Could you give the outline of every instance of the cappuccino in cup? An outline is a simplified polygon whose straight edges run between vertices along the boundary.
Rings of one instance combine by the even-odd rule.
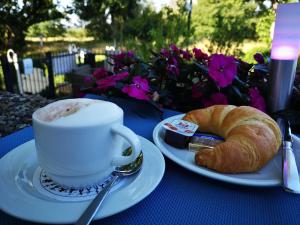
[[[123,110],[113,103],[105,101],[86,99],[82,98],[80,99],[69,99],[57,101],[37,110],[33,114],[33,125],[38,163],[45,170],[46,174],[59,184],[71,187],[81,187],[94,184],[102,181],[110,175],[116,166],[122,166],[134,161],[141,151],[140,141],[136,134],[128,128],[123,125]],[[128,144],[132,147],[133,151],[130,156],[121,156],[124,149],[124,144]]]
[[[75,113],[82,109],[87,107],[93,104],[97,103],[97,101],[81,102],[79,101],[75,102],[69,101],[71,102],[63,102],[59,104],[50,105],[37,112],[36,117],[40,120],[46,122],[51,122],[55,120],[59,119],[62,117],[66,117]]]

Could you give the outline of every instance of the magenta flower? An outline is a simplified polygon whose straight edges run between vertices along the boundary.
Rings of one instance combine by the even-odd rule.
[[[189,52],[188,50],[180,50],[180,52],[182,55],[184,59],[189,60],[193,57],[192,56]]]
[[[117,81],[121,80],[129,76],[129,73],[127,72],[123,72],[119,73],[115,75],[111,76],[111,78],[112,76],[114,80]]]
[[[166,58],[170,58],[170,52],[164,48],[162,49],[161,49],[160,53]]]
[[[122,89],[122,92],[126,93],[130,96],[137,99],[144,100],[149,100],[150,98],[147,94],[148,91],[149,93],[149,85],[147,79],[143,78],[140,76],[135,76],[134,78],[133,76],[132,84],[124,86]]]
[[[132,51],[128,51],[127,53],[127,57],[132,58],[134,57],[134,52]]]
[[[231,84],[233,80],[237,73],[237,67],[235,58],[231,56],[225,56],[221,54],[213,54],[210,59],[209,66],[209,74],[211,78],[215,81],[218,87],[225,87]]]
[[[198,59],[199,61],[202,60],[206,60],[208,59],[208,55],[207,54],[202,52],[201,49],[196,48],[192,48],[194,49],[192,50],[197,61]]]
[[[266,112],[266,104],[264,99],[261,95],[258,89],[256,88],[251,88],[249,89],[250,99],[250,106],[254,107],[264,112]]]
[[[93,78],[90,76],[84,76],[83,81],[85,82],[83,83],[89,84],[93,82]]]
[[[168,61],[169,64],[172,64],[178,66],[178,62],[176,58],[175,57],[171,57]]]
[[[108,76],[108,71],[104,68],[100,67],[102,68],[98,68],[92,73],[94,74],[92,74],[95,79],[98,80],[102,79],[103,78]]]
[[[170,65],[167,66],[167,70],[171,73],[177,76],[180,74],[179,68],[175,65],[170,64]]]
[[[223,94],[221,93],[214,93],[216,94],[212,94],[209,99],[204,99],[203,102],[204,107],[207,107],[215,105],[227,105],[228,103],[227,97]]]
[[[265,62],[264,56],[260,53],[257,53],[253,55],[253,58],[258,62],[256,63],[262,64],[266,63]]]
[[[173,57],[168,60],[167,71],[177,76],[181,73],[180,72],[177,59],[174,57]]]
[[[170,50],[173,51],[173,52],[178,54],[179,52],[180,54],[180,50],[175,44],[171,44],[170,46]]]
[[[97,86],[97,89],[104,90],[105,90],[110,87],[114,87],[115,86],[117,81],[122,80],[128,76],[129,75],[128,72],[123,72],[121,73],[107,77],[103,79],[99,80],[96,82]]]
[[[116,85],[116,81],[112,78],[114,76],[109,76],[109,77],[96,81],[97,87],[97,89],[101,90],[105,90],[109,88],[110,87],[114,87]]]
[[[134,64],[134,53],[131,51],[127,51],[129,52],[122,52],[119,54],[113,55],[112,57],[114,60],[114,70],[117,71],[121,68],[128,66],[130,66],[133,62]]]
[[[124,60],[127,55],[127,53],[123,52],[120,53],[115,55],[113,55],[113,57],[114,59],[120,61]]]

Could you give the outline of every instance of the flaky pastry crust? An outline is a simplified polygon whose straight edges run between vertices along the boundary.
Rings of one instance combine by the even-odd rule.
[[[208,148],[198,151],[195,155],[195,160],[196,164],[209,168],[222,173],[235,173],[254,172],[260,169],[270,161],[276,154],[281,144],[281,132],[277,124],[273,119],[263,112],[252,107],[246,106],[237,107],[230,105],[216,105],[204,109],[194,110],[187,113],[182,119],[198,124],[200,132],[208,132],[216,134],[225,138],[225,142],[216,145],[213,150]]]

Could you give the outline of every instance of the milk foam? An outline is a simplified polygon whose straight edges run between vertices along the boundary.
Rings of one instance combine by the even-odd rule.
[[[79,126],[90,125],[107,121],[111,121],[123,115],[121,108],[114,104],[109,102],[99,100],[83,99],[69,99],[65,100],[62,100],[52,103],[41,109],[37,113],[37,117],[41,120],[50,124],[56,125],[69,126]]]

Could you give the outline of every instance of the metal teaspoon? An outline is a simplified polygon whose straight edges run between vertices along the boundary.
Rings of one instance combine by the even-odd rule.
[[[75,224],[76,225],[89,225],[96,214],[102,203],[109,192],[111,188],[117,180],[119,178],[132,175],[138,172],[140,169],[142,165],[143,160],[143,156],[142,151],[140,154],[134,162],[127,165],[115,168],[114,173],[113,171],[114,176],[110,181],[105,187],[104,189],[100,191],[84,212],[79,219]]]

